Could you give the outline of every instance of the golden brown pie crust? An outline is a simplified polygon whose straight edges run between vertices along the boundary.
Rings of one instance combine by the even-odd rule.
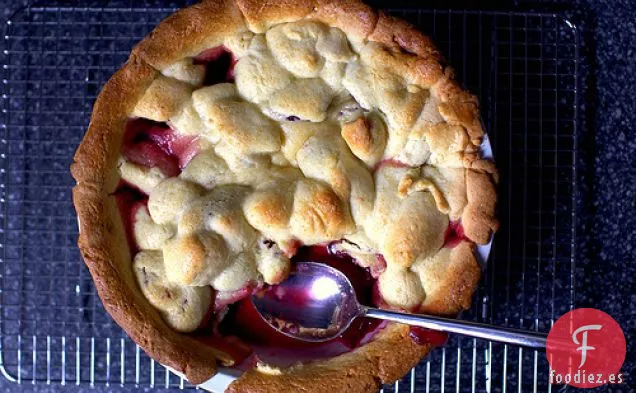
[[[105,308],[134,341],[156,360],[184,374],[191,383],[202,383],[215,374],[218,364],[231,365],[231,357],[170,328],[142,294],[134,278],[123,227],[113,194],[119,180],[117,164],[125,123],[146,89],[165,67],[187,56],[194,56],[229,34],[248,28],[259,33],[276,24],[310,18],[341,29],[350,37],[379,42],[386,47],[383,60],[410,74],[423,85],[430,86],[442,79],[440,112],[448,124],[464,127],[475,146],[480,144],[483,135],[476,98],[460,88],[429,38],[404,21],[383,14],[356,0],[268,0],[206,0],[177,12],[160,23],[153,32],[134,48],[126,64],[107,82],[96,101],[88,130],[76,153],[71,170],[77,184],[72,192],[80,224],[79,246]],[[380,384],[394,382],[420,361],[433,348],[428,345],[416,345],[408,336],[408,327],[391,323],[370,343],[342,356],[281,370],[281,373],[265,373],[256,369],[250,370],[230,385],[229,392],[367,392],[377,390]],[[475,243],[486,244],[498,225],[495,215],[496,194],[494,189],[496,170],[491,162],[481,159],[465,156],[467,204],[461,217],[466,236]],[[448,272],[435,293],[425,304],[426,311],[454,316],[462,309],[468,308],[480,275],[480,268],[475,258],[473,242],[463,242],[452,250]]]

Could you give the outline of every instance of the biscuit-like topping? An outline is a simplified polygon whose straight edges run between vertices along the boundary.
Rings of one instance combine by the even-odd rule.
[[[189,84],[175,79],[163,76],[158,76],[148,88],[142,99],[138,102],[133,111],[133,116],[145,118],[160,122],[166,121],[172,116],[176,114],[184,103],[189,99],[191,92],[191,88]]]
[[[414,311],[431,303],[429,296],[440,289],[452,251],[444,246],[449,221],[466,220],[466,236],[484,241],[496,224],[478,201],[480,193],[468,190],[467,184],[478,184],[489,166],[478,163],[481,128],[469,115],[477,103],[466,94],[459,103],[451,100],[459,89],[448,74],[422,75],[412,56],[371,41],[349,40],[343,31],[312,20],[278,24],[261,34],[246,32],[227,37],[222,47],[209,49],[198,57],[183,59],[163,69],[137,104],[131,115],[168,123],[176,136],[187,137],[197,154],[169,167],[145,167],[142,160],[121,159],[121,177],[148,195],[148,207],[137,210],[133,234],[141,251],[135,258],[134,268],[144,293],[174,329],[188,332],[198,327],[211,302],[209,285],[222,295],[261,283],[277,284],[290,273],[290,259],[299,245],[332,244],[334,252],[346,252],[379,277],[379,290],[386,304]],[[223,55],[233,68],[213,82],[201,58],[217,59]],[[471,220],[476,215],[488,224]]]
[[[180,285],[169,281],[166,276],[163,257],[161,251],[140,251],[134,258],[133,268],[139,285],[144,295],[153,306],[157,308],[168,324],[178,331],[189,332],[193,331],[200,326],[208,312],[212,296],[212,291],[209,287]]]

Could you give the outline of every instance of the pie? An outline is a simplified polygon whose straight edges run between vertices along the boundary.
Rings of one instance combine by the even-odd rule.
[[[127,62],[103,88],[95,104],[89,128],[75,156],[71,170],[76,181],[73,196],[80,224],[79,246],[107,312],[150,356],[184,374],[194,384],[213,377],[219,365],[243,368],[246,372],[228,387],[230,392],[331,391],[365,392],[399,379],[442,339],[439,334],[361,318],[341,337],[323,344],[304,344],[276,334],[261,321],[249,301],[255,290],[284,281],[298,259],[328,263],[349,275],[363,303],[388,308],[453,316],[469,306],[481,272],[474,248],[488,242],[498,225],[495,215],[497,174],[494,164],[481,156],[483,133],[476,98],[461,88],[429,39],[405,22],[376,11],[356,0],[225,0],[207,1],[185,8],[166,19],[133,50]]]

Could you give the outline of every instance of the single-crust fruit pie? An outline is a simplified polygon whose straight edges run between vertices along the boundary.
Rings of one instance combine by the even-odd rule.
[[[436,345],[444,342],[443,334],[360,318],[340,337],[324,343],[305,343],[283,336],[267,326],[254,310],[249,296],[259,289],[283,281],[299,259],[327,263],[343,271],[353,283],[362,303],[387,308],[452,316],[468,307],[481,273],[474,248],[488,242],[498,224],[494,216],[496,167],[481,156],[483,133],[476,98],[461,88],[429,39],[405,22],[375,11],[357,0],[220,0],[209,0],[184,9],[167,18],[133,50],[127,62],[105,85],[95,104],[88,131],[76,153],[72,173],[77,182],[73,195],[80,223],[79,245],[105,308],[134,341],[158,361],[186,375],[192,383],[201,383],[215,374],[218,366],[237,367],[245,371],[228,389],[232,392],[368,392],[400,378]]]

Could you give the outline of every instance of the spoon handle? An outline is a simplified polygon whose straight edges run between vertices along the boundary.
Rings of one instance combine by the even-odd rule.
[[[364,315],[373,318],[387,320],[443,332],[454,333],[477,338],[538,349],[545,349],[546,343],[547,335],[543,333],[510,328],[454,319],[428,315],[409,314],[392,311],[363,307]]]

